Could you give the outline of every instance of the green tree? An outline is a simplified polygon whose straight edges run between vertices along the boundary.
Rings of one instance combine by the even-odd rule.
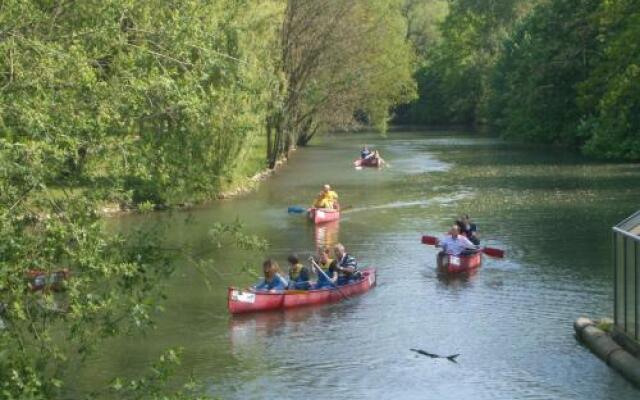
[[[63,397],[65,369],[82,361],[103,338],[148,328],[162,298],[162,282],[173,273],[175,253],[164,248],[159,230],[140,231],[124,236],[108,232],[96,210],[109,199],[163,202],[171,196],[206,196],[216,192],[222,180],[230,176],[240,163],[249,143],[264,134],[264,121],[281,92],[283,80],[276,67],[280,59],[279,38],[284,1],[190,1],[130,0],[67,2],[8,0],[1,3],[0,24],[0,82],[0,397],[10,399],[50,399]],[[164,371],[175,355],[168,353],[150,376],[120,388],[120,398],[160,398],[157,388],[166,376]],[[61,293],[49,286],[37,291],[28,277],[37,272],[48,276],[66,268],[71,274]],[[219,227],[214,234],[227,236],[242,246],[263,245],[260,241],[245,236],[235,227]],[[103,395],[106,388],[96,388]]]
[[[279,154],[285,153],[296,144],[305,145],[317,132],[349,128],[363,122],[371,124],[385,131],[391,106],[413,99],[415,88],[411,75],[413,66],[413,54],[406,38],[406,23],[401,14],[401,2],[397,0],[353,1],[304,0],[288,2],[284,25],[282,42],[283,54],[282,62],[287,84],[287,92],[279,118],[274,118],[277,124],[271,144],[271,165]]]
[[[536,142],[578,145],[582,139],[576,134],[581,114],[577,102],[577,85],[587,77],[597,57],[596,42],[597,27],[589,20],[601,1],[597,0],[574,0],[570,1],[556,1],[539,5],[506,42],[502,54],[493,74],[492,100],[490,115],[493,124],[506,136]]]
[[[49,144],[13,144],[3,139],[0,144],[0,327],[0,393],[3,399],[52,399],[61,397],[68,382],[64,382],[65,374],[69,367],[81,363],[100,341],[112,336],[144,330],[153,323],[152,317],[160,308],[165,280],[173,274],[176,265],[173,261],[178,256],[190,255],[188,251],[177,253],[162,242],[162,229],[139,230],[126,235],[110,233],[94,210],[100,199],[92,189],[64,191],[62,196],[53,194],[46,182],[65,161],[64,153]],[[158,398],[175,354],[169,352],[150,376],[127,388],[118,398]],[[220,248],[215,244],[225,241],[247,249],[264,249],[264,242],[254,237],[243,234],[240,225],[219,225],[210,230],[211,248]],[[57,291],[55,286],[47,284],[41,289],[28,277],[37,270],[46,277],[63,269],[70,271],[70,277],[62,283],[63,291]],[[208,262],[194,264],[206,275],[216,267]],[[108,388],[96,388],[96,396],[108,394]]]
[[[402,9],[402,13],[407,22],[407,38],[413,46],[417,56],[419,63],[424,62],[427,56],[440,41],[442,36],[440,26],[448,14],[448,0],[405,0]]]
[[[489,80],[495,64],[499,56],[502,42],[509,34],[517,21],[526,14],[534,2],[519,0],[484,0],[480,1],[462,0],[454,0],[449,2],[447,15],[439,25],[441,37],[432,48],[426,52],[424,60],[416,75],[419,86],[419,99],[404,116],[401,122],[408,123],[447,124],[473,124],[486,122],[486,108],[490,90]],[[413,39],[414,43],[420,43],[420,36]]]
[[[148,200],[159,203],[177,199],[210,197],[219,191],[222,181],[231,177],[253,142],[265,135],[264,122],[282,90],[281,76],[276,67],[280,58],[280,24],[285,2],[277,0],[241,1],[206,1],[116,0],[108,2],[90,0],[82,2],[3,1],[0,23],[4,28],[0,42],[0,51],[9,56],[0,60],[0,127],[4,135],[20,141],[36,140],[55,144],[67,157],[57,176],[59,183],[74,185],[81,180],[121,180],[137,202]]]
[[[595,15],[598,26],[598,52],[601,56],[590,70],[588,78],[579,86],[579,103],[585,116],[581,118],[579,133],[586,142],[584,148],[588,154],[606,158],[621,158],[635,161],[640,160],[640,3],[635,0],[623,0],[614,2],[602,2]]]

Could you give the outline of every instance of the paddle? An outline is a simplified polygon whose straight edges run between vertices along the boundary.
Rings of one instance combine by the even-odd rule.
[[[288,213],[293,213],[298,214],[303,213],[308,211],[308,208],[306,208],[299,206],[292,206],[288,207]],[[339,211],[344,211],[353,208],[353,205],[349,205],[340,209]]]
[[[505,251],[500,249],[489,247],[483,247],[479,250],[488,256],[498,258],[503,258]],[[422,243],[428,245],[437,245],[439,241],[436,237],[432,236],[424,235],[421,240]]]
[[[348,298],[341,290],[327,275],[323,270],[315,261],[311,256],[310,258],[309,258],[313,265],[326,280],[335,288],[336,288],[339,293],[346,299]]]
[[[504,258],[505,251],[500,249],[489,247],[483,247],[482,250],[485,255],[496,258]]]

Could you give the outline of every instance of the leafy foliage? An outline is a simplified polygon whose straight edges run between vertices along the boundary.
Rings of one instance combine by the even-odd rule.
[[[419,100],[402,113],[399,122],[404,123],[439,124],[453,123],[460,124],[473,124],[482,121],[489,90],[489,77],[498,57],[502,40],[507,37],[515,21],[526,12],[531,2],[520,0],[497,1],[493,0],[475,1],[455,0],[449,2],[448,12],[442,22],[433,21],[439,25],[440,37],[429,49],[423,50],[422,67],[416,72],[416,78],[419,84]],[[421,42],[420,35],[410,36],[416,45]]]
[[[65,370],[83,360],[104,338],[137,332],[153,325],[153,315],[161,309],[164,283],[173,273],[176,266],[174,259],[183,253],[168,248],[161,238],[165,235],[163,227],[139,229],[124,236],[106,229],[95,209],[96,203],[100,200],[91,189],[63,190],[62,196],[53,196],[47,183],[52,173],[66,161],[64,157],[55,158],[56,148],[46,144],[23,145],[8,143],[5,139],[0,145],[0,317],[2,321],[0,332],[0,392],[6,399],[51,399],[63,395]],[[168,353],[152,371],[152,375],[121,388],[118,398],[161,398],[162,384],[168,377],[169,365],[176,361],[176,353]],[[244,233],[242,225],[237,222],[229,225],[216,224],[209,235],[210,245],[217,249],[223,243],[250,250],[267,248],[263,240]],[[35,270],[46,276],[63,269],[70,271],[70,276],[58,286],[47,284],[39,289],[28,275]],[[211,260],[194,265],[206,276],[217,271]],[[95,397],[106,394],[97,388]],[[184,392],[179,392],[174,398],[183,398]]]
[[[192,1],[129,0],[68,2],[10,1],[3,2],[0,25],[5,27],[0,44],[0,51],[8,56],[0,60],[0,128],[7,137],[19,141],[43,141],[51,144],[67,159],[51,177],[61,186],[110,181],[106,186],[124,183],[120,199],[164,203],[173,200],[212,197],[242,161],[250,144],[265,132],[264,121],[281,86],[281,78],[275,66],[279,59],[279,25],[273,22],[282,18],[283,4],[278,0],[201,2]]]
[[[193,199],[214,195],[242,162],[248,145],[265,132],[264,121],[283,84],[275,66],[279,59],[279,35],[284,3],[277,1],[189,1],[129,0],[68,2],[10,0],[2,2],[0,17],[0,74],[0,397],[8,399],[50,399],[64,396],[66,369],[83,361],[103,339],[152,327],[154,314],[160,309],[164,282],[174,273],[176,252],[164,248],[162,227],[130,232],[125,236],[107,229],[97,211],[105,201],[138,202],[145,211],[178,197]],[[165,357],[150,376],[126,385],[119,391],[118,398],[160,398],[168,364],[176,354]],[[234,243],[248,250],[265,244],[243,234],[237,225],[221,227],[216,237],[230,236]],[[58,271],[68,271],[70,277],[54,284],[47,281]],[[205,273],[213,272],[211,262],[196,265]],[[32,275],[40,275],[44,284],[36,284]],[[106,395],[97,388],[97,397]]]
[[[598,25],[598,53],[602,55],[590,72],[589,76],[579,87],[579,102],[581,109],[586,115],[581,121],[579,132],[586,142],[584,148],[587,153],[601,157],[626,159],[636,161],[640,159],[640,3],[634,0],[623,0],[613,2],[608,1],[601,4],[594,17]]]
[[[540,142],[579,145],[582,139],[576,134],[581,113],[577,103],[577,85],[586,78],[597,59],[596,40],[597,28],[588,20],[598,6],[599,0],[573,0],[569,1],[556,1],[538,6],[505,43],[500,59],[493,72],[493,79],[490,118],[493,123],[504,135],[534,142]]]
[[[581,148],[587,153],[598,157],[640,160],[640,101],[638,44],[640,37],[640,3],[636,0],[558,0],[542,1],[452,0],[449,5],[449,12],[440,26],[440,39],[429,49],[420,51],[424,60],[417,74],[419,100],[402,108],[397,122],[431,124],[486,124],[507,137],[529,142],[552,143]],[[427,35],[432,36],[431,30],[426,29],[422,36],[411,30],[409,37],[421,49]],[[433,27],[434,23],[422,16],[420,20]],[[406,0],[409,9],[415,2]]]
[[[412,78],[413,56],[410,45],[406,40],[406,22],[402,15],[401,0],[342,0],[338,1],[322,0],[288,1],[283,32],[283,58],[282,63],[287,83],[287,92],[280,115],[273,119],[274,137],[269,141],[273,163],[277,154],[286,152],[296,144],[304,145],[318,132],[340,129],[347,129],[363,122],[370,123],[382,131],[386,130],[390,107],[411,100],[416,92]]]

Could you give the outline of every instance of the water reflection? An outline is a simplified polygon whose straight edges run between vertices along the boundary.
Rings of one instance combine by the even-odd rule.
[[[294,310],[280,311],[233,316],[229,322],[229,334],[233,350],[240,350],[254,344],[262,338],[281,335],[283,331],[293,328],[297,325],[309,319],[312,314],[307,310]]]
[[[281,336],[285,336],[290,339],[306,335],[310,325],[314,325],[332,322],[341,314],[339,306],[319,305],[279,311],[241,315],[235,315],[229,319],[229,336],[231,343],[232,352],[237,356],[251,350],[256,346],[260,346]]]
[[[319,249],[323,247],[331,247],[339,242],[339,227],[340,221],[338,220],[314,226],[314,234],[316,249]]]
[[[477,280],[478,274],[480,268],[476,268],[466,272],[453,273],[449,273],[445,271],[439,270],[437,272],[437,278],[440,285],[452,289],[459,289],[468,288],[473,286],[472,284]]]

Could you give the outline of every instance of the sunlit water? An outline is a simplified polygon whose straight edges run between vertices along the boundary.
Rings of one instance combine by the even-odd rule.
[[[116,376],[138,376],[166,347],[184,347],[184,358],[178,381],[192,374],[208,394],[226,399],[271,398],[350,399],[638,399],[640,393],[575,340],[571,324],[578,316],[610,316],[612,312],[612,274],[610,262],[610,227],[640,206],[640,169],[634,165],[597,163],[565,151],[508,144],[493,138],[435,133],[392,133],[387,139],[365,134],[337,136],[296,152],[288,165],[255,192],[243,198],[218,202],[206,208],[184,212],[125,217],[117,222],[124,228],[158,220],[171,223],[169,241],[189,244],[200,258],[214,257],[221,274],[210,289],[192,268],[183,268],[171,283],[166,311],[158,317],[158,328],[142,338],[128,338],[109,342],[80,374],[79,391],[90,390]],[[290,251],[307,256],[318,243],[333,243],[340,240],[362,264],[378,267],[378,286],[368,293],[341,303],[311,308],[232,318],[226,311],[226,286],[249,284],[254,278],[239,272],[247,261],[257,266],[262,256],[275,256],[283,265]],[[441,234],[461,212],[476,218],[484,243],[507,250],[505,260],[484,259],[482,268],[471,277],[448,277],[435,273],[435,249],[419,243],[421,234]],[[207,243],[207,231],[215,221],[231,221],[238,217],[246,224],[247,230],[271,241],[269,254],[251,254],[227,247],[214,253]],[[334,185],[346,210],[340,222],[316,230],[301,215],[287,215],[289,205],[307,205],[325,182]],[[391,168],[356,170],[350,165],[364,141],[380,149]],[[458,363],[429,358],[410,352],[412,347],[443,355],[459,353]]]

